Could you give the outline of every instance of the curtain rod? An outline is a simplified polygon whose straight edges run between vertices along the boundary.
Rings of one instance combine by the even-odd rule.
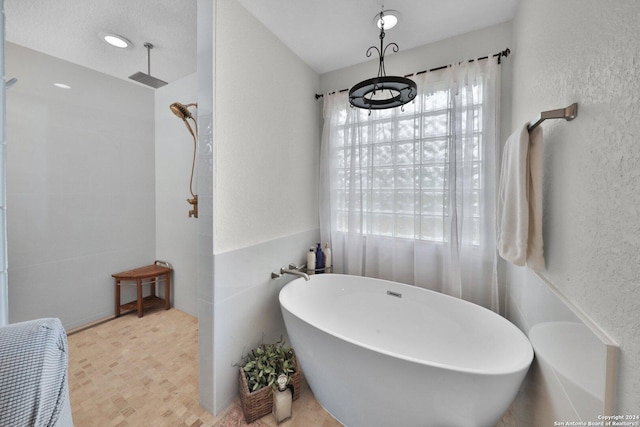
[[[452,65],[450,64],[430,69],[404,75],[404,77],[416,76],[422,74],[429,72],[437,71],[448,68]],[[501,57],[508,57],[511,52],[509,48],[502,51],[492,55],[492,57],[498,57],[498,64],[501,64]],[[484,56],[476,59],[472,59],[468,61],[470,63],[476,61],[484,60],[489,58],[488,56]],[[328,93],[331,94],[340,93],[349,91],[349,89],[343,89],[335,91]],[[316,99],[322,98],[325,95],[321,94],[315,94]]]

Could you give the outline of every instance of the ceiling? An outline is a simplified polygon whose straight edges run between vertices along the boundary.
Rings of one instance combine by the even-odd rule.
[[[143,42],[151,42],[155,46],[151,53],[151,75],[169,82],[196,72],[196,0],[5,0],[6,28],[6,40],[110,75],[125,79],[139,71],[147,72],[147,59]],[[305,62],[319,74],[353,65],[368,60],[364,53],[370,45],[379,45],[379,31],[372,21],[384,3],[385,9],[397,9],[401,14],[400,25],[387,31],[385,41],[397,43],[402,51],[407,49],[511,20],[520,0],[248,0],[237,0]],[[133,42],[133,48],[123,50],[109,46],[97,35],[101,32],[109,32],[121,35]]]
[[[379,29],[375,26],[374,19],[384,5],[385,9],[398,10],[402,16],[399,24],[386,32],[385,42],[396,42],[401,51],[511,20],[515,14],[519,0],[304,0],[237,0],[242,4],[307,64],[320,74],[370,60],[364,55],[369,46],[379,45]]]
[[[139,71],[147,72],[147,51],[143,44],[148,41],[155,46],[151,51],[151,75],[168,82],[196,72],[196,0],[5,0],[6,34],[7,41],[81,65],[123,79]],[[125,37],[133,43],[133,48],[121,49],[110,46],[99,37],[99,32],[111,32]]]

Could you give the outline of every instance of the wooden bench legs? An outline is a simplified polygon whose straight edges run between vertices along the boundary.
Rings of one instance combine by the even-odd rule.
[[[145,308],[147,308],[158,305],[163,305],[166,311],[170,308],[170,270],[153,277],[145,277],[150,280],[144,284],[142,277],[129,278],[115,278],[115,317],[119,317],[120,315],[133,310],[137,311],[138,317],[143,317]],[[131,281],[135,281],[136,291],[136,300],[121,305],[121,290],[122,282],[127,280]],[[156,295],[156,285],[158,277],[164,277],[164,298],[161,298]],[[143,285],[150,284],[150,295],[143,298]]]

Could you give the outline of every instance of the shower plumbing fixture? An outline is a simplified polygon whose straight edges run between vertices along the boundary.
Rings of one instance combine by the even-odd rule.
[[[280,278],[279,277],[284,274],[289,274],[297,276],[302,277],[307,281],[311,280],[310,279],[309,275],[299,270],[306,267],[306,265],[300,266],[299,267],[294,264],[289,264],[288,268],[281,267],[279,273],[273,272],[271,274],[271,278],[274,279]]]
[[[193,179],[196,155],[198,132],[198,128],[196,120],[191,113],[188,108],[193,107],[197,108],[197,103],[192,103],[185,105],[178,102],[175,102],[170,105],[170,109],[178,118],[182,119],[193,138],[193,155],[190,180],[190,191],[192,198],[186,200],[194,208],[189,211],[189,217],[193,217],[198,218],[198,196],[193,193]],[[195,127],[195,132],[189,123],[188,119],[192,120]]]
[[[150,52],[154,45],[148,42],[144,42],[144,46],[147,50],[147,59],[148,73],[138,72],[128,77],[133,80],[151,87],[155,89],[167,85],[168,83],[162,80],[152,76],[150,70]]]

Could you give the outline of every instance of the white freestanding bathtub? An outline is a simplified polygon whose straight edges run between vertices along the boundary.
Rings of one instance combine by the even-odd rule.
[[[279,297],[287,332],[305,376],[318,402],[339,421],[349,427],[495,426],[514,398],[533,358],[533,350],[525,335],[506,319],[477,305],[436,292],[388,281],[347,275],[322,274],[311,276],[310,282],[300,278],[292,281],[281,290]]]

